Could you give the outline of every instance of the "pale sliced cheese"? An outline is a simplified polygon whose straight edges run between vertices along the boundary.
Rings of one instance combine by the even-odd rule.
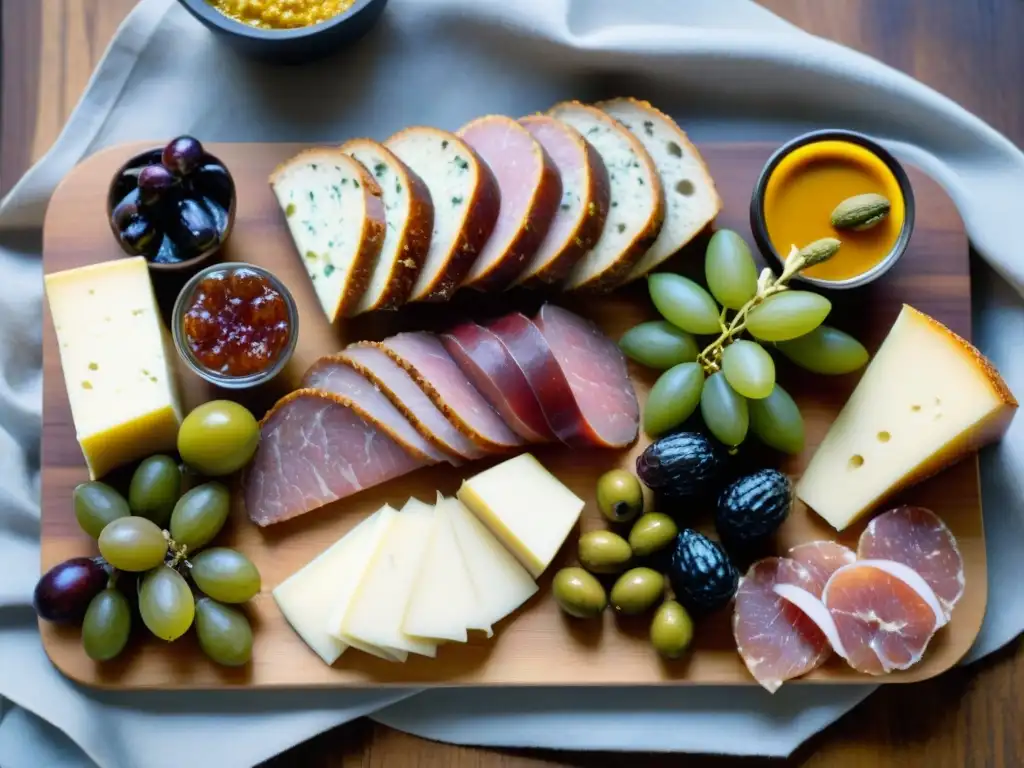
[[[529,574],[519,562],[458,499],[446,498],[438,502],[438,508],[444,507],[450,518],[469,577],[477,599],[478,617],[467,628],[486,631],[489,637],[493,634],[492,626],[516,610],[538,591],[537,585]]]
[[[381,519],[396,513],[391,507],[384,507],[360,523],[345,536],[275,588],[272,594],[283,615],[302,640],[330,666],[350,645],[332,634],[328,628],[328,617],[348,604],[365,567],[380,541]],[[386,659],[395,660],[389,653],[373,646],[360,644],[359,649]]]
[[[495,466],[463,482],[457,496],[520,561],[535,578],[545,571],[579,518],[585,503],[549,472],[528,452]]]
[[[409,636],[402,631],[403,620],[426,549],[427,540],[432,525],[433,507],[411,498],[400,512],[395,515],[377,551],[367,567],[341,623],[340,638],[354,645],[356,641],[369,645],[394,649],[434,657],[437,644]]]
[[[432,526],[425,555],[407,608],[402,628],[406,634],[421,638],[466,642],[468,628],[477,622],[480,612],[475,592],[457,541],[447,505],[439,505],[434,509]]]
[[[929,316],[905,305],[892,329],[811,460],[796,489],[797,496],[840,531],[896,491],[929,476],[1002,434],[1018,405],[997,372],[972,346]]]

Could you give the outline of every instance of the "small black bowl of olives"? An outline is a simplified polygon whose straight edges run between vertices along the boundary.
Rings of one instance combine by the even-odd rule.
[[[145,257],[154,271],[181,271],[195,269],[221,248],[231,232],[236,206],[235,184],[230,173],[219,159],[206,152],[199,141],[189,136],[180,136],[161,149],[154,149],[135,156],[121,167],[111,182],[107,202],[108,219],[114,236],[128,255]]]

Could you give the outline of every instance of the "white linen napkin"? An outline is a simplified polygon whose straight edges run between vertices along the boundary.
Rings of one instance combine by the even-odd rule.
[[[172,0],[144,0],[123,25],[55,147],[27,174],[0,206],[0,516],[0,765],[8,768],[60,765],[169,766],[182,760],[173,744],[189,743],[188,760],[197,765],[248,766],[339,723],[370,712],[381,722],[425,737],[461,743],[572,749],[684,751],[785,755],[870,693],[872,686],[787,686],[773,697],[757,688],[607,689],[598,696],[581,689],[527,689],[173,693],[94,692],[71,683],[53,669],[42,650],[29,602],[39,570],[38,535],[41,307],[40,230],[49,194],[72,165],[103,146],[134,139],[158,140],[188,132],[206,141],[280,141],[337,142],[359,134],[382,138],[410,123],[453,128],[482,113],[531,113],[562,99],[630,94],[649,99],[671,114],[697,139],[783,139],[811,127],[837,125],[868,131],[937,177],[957,200],[975,247],[989,266],[975,269],[975,338],[1019,394],[1024,392],[1024,360],[1011,354],[1024,340],[1024,265],[1011,238],[1024,207],[1024,156],[991,128],[923,85],[867,57],[802,32],[746,0],[519,0],[392,0],[382,22],[357,49],[300,70],[247,62],[226,48]],[[971,660],[998,648],[1024,629],[1024,600],[1015,593],[1013,550],[1024,534],[1020,482],[1024,461],[1024,426],[1018,420],[1001,446],[984,451],[982,476],[990,569],[989,610]]]

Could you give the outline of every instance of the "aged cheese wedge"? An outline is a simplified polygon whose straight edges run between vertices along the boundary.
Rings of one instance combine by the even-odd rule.
[[[440,504],[434,508],[432,526],[427,543],[427,547],[404,618],[402,629],[406,634],[421,638],[467,642],[467,628],[478,623],[481,611],[455,533],[448,505]]]
[[[62,369],[77,436],[92,480],[103,476],[113,468],[162,451],[174,451],[182,413],[172,368],[169,338],[158,309],[144,257],[126,258],[46,275],[45,286],[58,343]]]
[[[520,561],[535,579],[547,568],[578,519],[585,503],[550,473],[530,454],[524,453],[464,481],[457,496]]]
[[[432,523],[433,507],[412,499],[392,518],[379,547],[370,561],[341,622],[339,636],[351,645],[358,643],[415,653],[432,657],[436,654],[436,643],[414,638],[402,631],[403,620],[424,555]]]
[[[367,564],[379,545],[382,531],[386,530],[386,526],[381,526],[381,520],[397,513],[393,508],[386,506],[351,529],[349,533],[275,588],[272,594],[286,620],[309,647],[329,665],[333,664],[350,646],[331,632],[331,617],[347,608]],[[398,660],[397,656],[375,646],[359,643],[358,649],[389,660]]]
[[[1018,404],[999,374],[974,347],[929,316],[905,305],[889,334],[811,460],[796,489],[798,497],[840,531],[895,492],[932,475],[1004,434]]]
[[[491,637],[493,625],[517,609],[539,590],[537,585],[522,565],[458,499],[438,497],[437,509],[444,508],[449,517],[476,597],[477,615],[468,625],[468,629],[483,630]]]

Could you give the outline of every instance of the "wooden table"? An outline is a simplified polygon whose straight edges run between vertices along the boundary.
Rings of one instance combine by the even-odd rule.
[[[1024,0],[761,0],[764,5],[799,26],[875,56],[908,73],[961,103],[1020,145],[1024,145]],[[949,768],[1024,766],[1024,655],[1016,644],[977,665],[916,686],[892,686],[875,694],[848,716],[805,745],[786,764],[834,768]],[[0,191],[8,190],[30,163],[49,149],[78,99],[113,32],[137,0],[0,0],[2,27],[2,100],[0,107]],[[704,766],[726,768],[776,765],[772,760],[483,750],[436,744],[394,731],[364,719],[324,734],[268,762],[267,767],[434,766],[449,768],[525,768],[529,766]]]

